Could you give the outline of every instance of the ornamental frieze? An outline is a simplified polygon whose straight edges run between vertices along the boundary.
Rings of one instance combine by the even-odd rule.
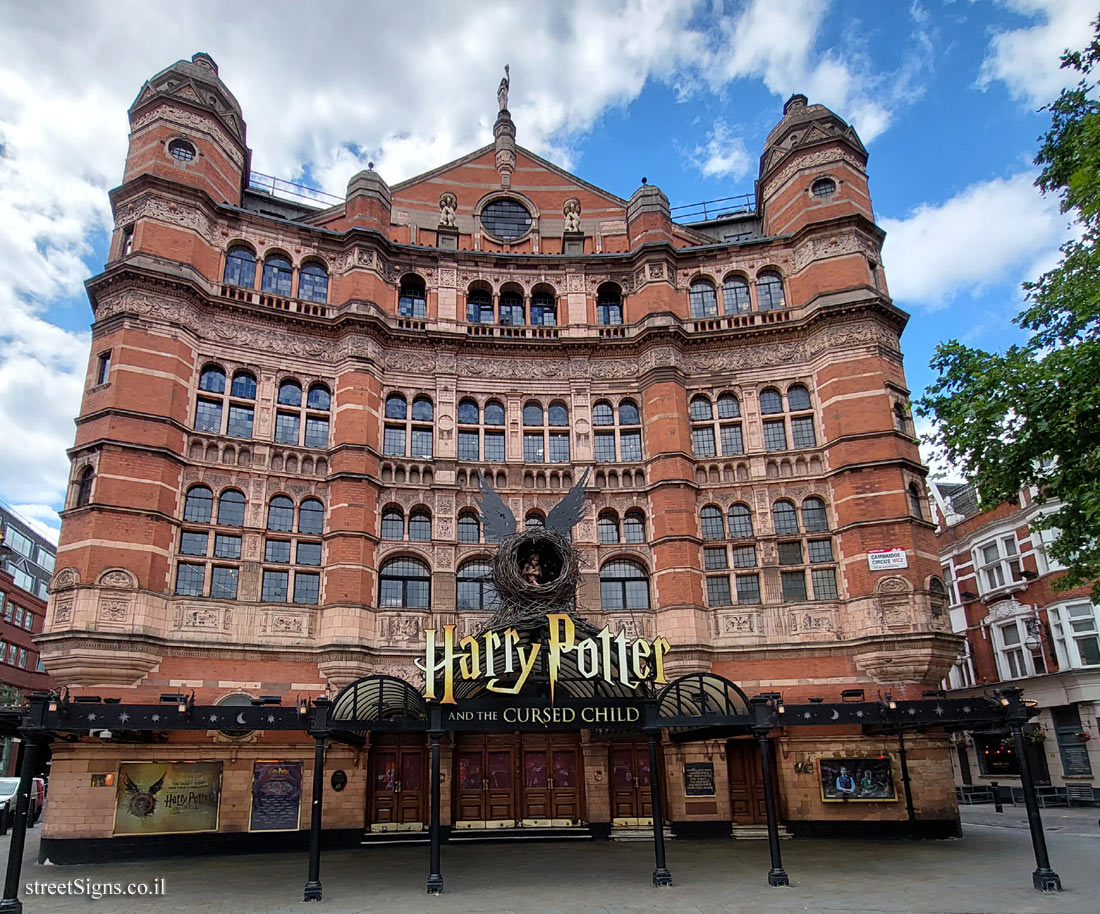
[[[124,206],[117,215],[115,228],[119,229],[142,218],[148,218],[193,230],[212,246],[218,245],[213,223],[199,208],[167,200],[163,198],[146,195]]]
[[[132,131],[136,131],[157,119],[164,119],[185,127],[208,134],[220,143],[225,153],[237,167],[243,169],[245,163],[243,155],[238,148],[236,141],[231,139],[219,125],[212,115],[205,116],[166,104],[155,107],[135,120],[132,125]]]

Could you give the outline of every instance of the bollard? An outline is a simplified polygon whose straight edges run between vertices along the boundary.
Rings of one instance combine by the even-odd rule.
[[[992,791],[994,807],[995,811],[999,813],[1003,813],[1003,807],[998,782],[993,781],[990,785]]]

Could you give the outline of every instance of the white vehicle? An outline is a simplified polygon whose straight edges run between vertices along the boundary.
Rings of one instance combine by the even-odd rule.
[[[1,777],[0,782],[0,813],[4,827],[10,827],[14,822],[17,804],[17,795],[20,782],[20,777]],[[29,798],[30,806],[28,824],[32,826],[37,820],[40,813],[42,802],[36,785],[32,784],[31,794]]]

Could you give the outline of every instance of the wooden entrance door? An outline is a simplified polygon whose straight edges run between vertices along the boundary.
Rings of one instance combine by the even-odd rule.
[[[418,830],[424,827],[425,817],[426,755],[422,739],[405,737],[379,737],[379,742],[371,751],[370,826],[371,831]]]
[[[609,756],[611,773],[611,800],[613,824],[619,826],[652,825],[652,809],[651,776],[648,745],[644,743],[611,744]]]
[[[456,828],[481,828],[512,827],[516,824],[514,793],[515,750],[513,737],[497,737],[473,736],[462,738],[456,748],[453,785]]]
[[[569,737],[567,742],[551,735],[549,739],[540,735],[526,735],[523,741],[521,781],[522,797],[522,816],[524,825],[535,827],[561,827],[581,824],[585,817],[582,786],[581,755],[573,737]]]
[[[727,753],[732,814],[732,823],[747,825],[766,824],[766,810],[760,764],[760,752],[756,740],[732,740],[727,745]]]

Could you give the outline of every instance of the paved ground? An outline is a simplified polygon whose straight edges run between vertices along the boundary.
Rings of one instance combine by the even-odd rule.
[[[793,882],[790,888],[767,887],[767,842],[673,841],[668,845],[668,862],[676,884],[662,891],[651,887],[652,847],[645,843],[575,843],[443,846],[444,896],[425,896],[427,846],[364,849],[327,853],[321,862],[325,901],[315,907],[301,904],[307,862],[304,854],[255,855],[68,867],[33,864],[40,828],[29,833],[22,883],[79,880],[98,883],[164,880],[165,898],[137,898],[70,896],[33,897],[21,892],[26,914],[64,914],[93,911],[133,914],[170,910],[175,914],[309,912],[320,914],[521,914],[643,914],[873,914],[1095,914],[1100,908],[1100,809],[1045,810],[1044,819],[1052,861],[1066,891],[1046,896],[1031,889],[1032,854],[1024,811],[1009,806],[1000,816],[989,807],[964,808],[965,836],[962,840],[915,843],[903,840],[798,839],[782,842],[783,860]],[[0,861],[6,861],[8,838],[1,838]]]

